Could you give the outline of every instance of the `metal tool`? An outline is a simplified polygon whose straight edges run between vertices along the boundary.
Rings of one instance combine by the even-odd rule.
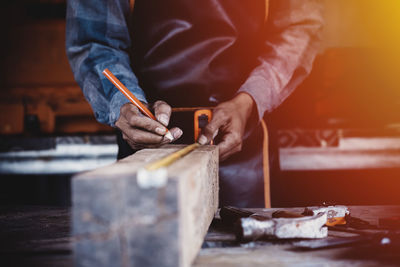
[[[348,209],[348,207],[341,205],[334,205],[330,206],[310,207],[305,208],[304,212],[301,214],[306,215],[315,215],[321,212],[326,212],[328,218],[326,224],[328,226],[342,225],[346,224],[346,219],[345,219],[350,213]]]
[[[296,238],[325,238],[328,234],[328,230],[325,226],[327,215],[326,213],[319,213],[318,215],[293,218],[281,218],[263,219],[258,216],[251,216],[247,218],[241,218],[239,226],[238,236],[240,240],[251,241],[266,238],[291,239]]]
[[[327,236],[328,230],[324,226],[327,220],[327,214],[323,212],[316,215],[310,216],[284,211],[279,211],[274,213],[275,218],[270,218],[267,216],[242,209],[231,207],[223,207],[220,212],[221,219],[224,224],[235,224],[235,233],[238,240],[243,241],[250,241],[268,238],[278,238],[282,239],[295,238],[322,238]]]

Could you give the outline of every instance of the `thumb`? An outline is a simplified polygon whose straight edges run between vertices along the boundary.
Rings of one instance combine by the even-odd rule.
[[[198,140],[199,144],[204,145],[208,143],[213,140],[213,138],[217,135],[220,128],[220,127],[224,125],[225,121],[221,117],[217,116],[213,116],[210,122],[203,130]]]

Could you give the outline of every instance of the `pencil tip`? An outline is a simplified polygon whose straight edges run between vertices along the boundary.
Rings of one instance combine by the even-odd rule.
[[[167,131],[165,135],[165,137],[171,141],[175,140],[174,139],[174,138],[170,131]]]

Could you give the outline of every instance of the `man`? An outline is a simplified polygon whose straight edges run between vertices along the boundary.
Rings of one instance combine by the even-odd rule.
[[[67,11],[67,54],[76,79],[93,109],[97,120],[118,128],[123,136],[119,140],[120,156],[124,156],[144,147],[152,147],[171,142],[163,135],[171,117],[171,107],[188,107],[205,106],[214,107],[212,120],[205,128],[198,141],[204,145],[214,139],[219,148],[220,158],[220,203],[245,207],[263,207],[264,200],[262,144],[263,132],[260,122],[265,115],[282,103],[310,72],[318,47],[318,42],[322,26],[321,3],[317,0],[198,0],[137,0],[133,7],[133,0],[69,0]],[[107,67],[144,103],[155,103],[152,107],[158,121],[153,121],[141,114],[101,73]],[[173,123],[177,126],[170,129],[175,141],[183,135],[182,127],[189,122],[187,118]]]

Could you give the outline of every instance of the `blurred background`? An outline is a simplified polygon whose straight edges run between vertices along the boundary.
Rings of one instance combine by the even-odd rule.
[[[344,204],[400,204],[400,88],[400,2],[396,0],[375,1],[369,0],[326,0],[326,22],[323,45],[310,76],[281,107],[267,117],[272,126],[271,136],[279,145],[279,169],[275,171],[272,183],[272,202],[274,206],[293,206],[316,205],[325,202]],[[96,122],[90,108],[74,80],[65,55],[65,0],[23,0],[3,2],[0,27],[2,35],[0,71],[0,205],[37,205],[70,206],[70,176],[77,172],[98,167],[115,161],[117,150],[113,129]]]

